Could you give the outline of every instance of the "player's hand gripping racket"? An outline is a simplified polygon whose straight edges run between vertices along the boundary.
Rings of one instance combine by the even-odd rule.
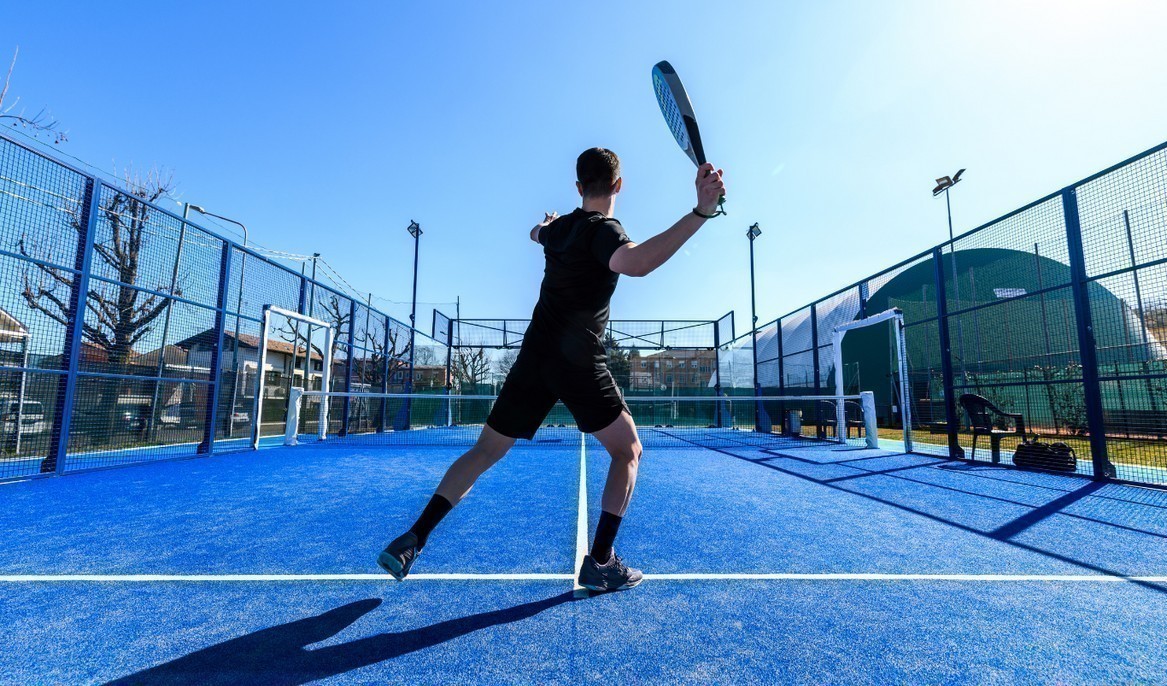
[[[690,100],[677,74],[668,61],[662,61],[653,66],[652,73],[654,91],[663,116],[669,128],[680,147],[699,168],[706,160],[696,119]],[[723,195],[719,200],[719,208],[717,214],[725,214],[723,205],[725,200]]]

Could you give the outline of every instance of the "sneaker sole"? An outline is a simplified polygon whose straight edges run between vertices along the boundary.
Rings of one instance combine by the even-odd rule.
[[[383,552],[378,555],[377,564],[399,582],[403,580],[406,575],[400,562],[393,556]]]
[[[598,592],[604,592],[628,590],[639,585],[643,579],[634,581],[630,581],[616,588],[607,588],[586,584],[581,584],[582,587],[591,591]]]

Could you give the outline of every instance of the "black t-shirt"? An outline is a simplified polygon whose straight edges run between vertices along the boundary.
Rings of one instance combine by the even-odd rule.
[[[544,278],[525,341],[536,346],[541,353],[556,353],[567,360],[579,364],[589,364],[605,361],[605,354],[601,339],[609,317],[609,303],[620,276],[608,268],[609,261],[614,251],[630,240],[619,222],[600,213],[577,209],[540,229],[539,241],[544,247],[546,262]]]

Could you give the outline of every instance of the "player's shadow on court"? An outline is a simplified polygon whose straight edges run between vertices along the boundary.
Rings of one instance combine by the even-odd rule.
[[[543,611],[575,600],[572,591],[560,595],[511,607],[449,620],[412,630],[374,635],[337,645],[311,649],[306,647],[334,636],[380,605],[382,600],[371,598],[350,603],[315,616],[264,629],[211,646],[171,661],[110,682],[114,684],[198,684],[203,685],[253,683],[284,685],[302,684],[343,673],[437,645],[479,630],[528,619]]]

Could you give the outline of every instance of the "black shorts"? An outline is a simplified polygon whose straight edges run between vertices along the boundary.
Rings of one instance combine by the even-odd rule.
[[[518,439],[531,439],[556,402],[561,400],[575,419],[579,429],[585,433],[593,433],[612,424],[627,408],[620,391],[606,365],[602,363],[582,366],[574,365],[553,354],[544,354],[537,348],[523,347],[509,372],[486,422],[492,429],[505,436]]]

